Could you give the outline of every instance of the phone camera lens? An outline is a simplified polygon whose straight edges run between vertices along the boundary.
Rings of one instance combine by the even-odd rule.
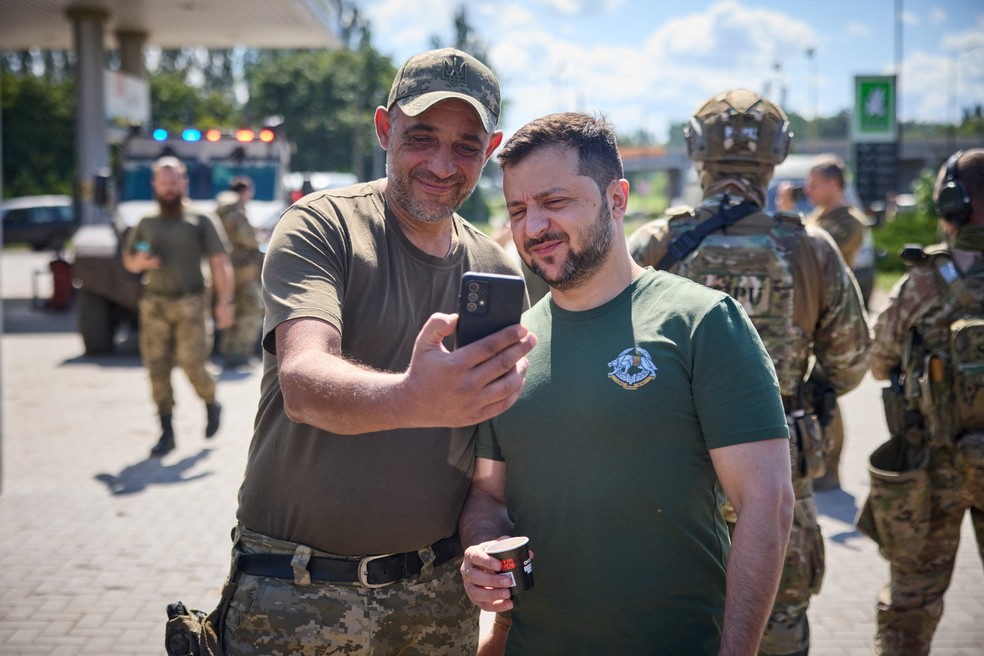
[[[467,298],[469,302],[473,303],[478,300],[478,296],[479,295],[474,292],[472,292],[467,295]]]
[[[473,312],[477,310],[478,307],[476,303],[472,302],[469,302],[466,306],[466,307],[469,312]]]
[[[478,282],[471,282],[468,286],[468,290],[473,293],[478,291],[480,286]]]

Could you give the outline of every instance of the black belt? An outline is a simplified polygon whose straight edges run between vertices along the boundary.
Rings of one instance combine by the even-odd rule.
[[[309,559],[307,569],[313,581],[344,583],[360,583],[367,587],[380,587],[415,576],[421,571],[423,564],[417,551],[396,554],[369,556],[356,560],[314,556]],[[291,579],[295,578],[292,562],[293,556],[289,554],[240,553],[237,559],[237,567],[241,572],[252,575]],[[464,552],[458,536],[454,534],[431,545],[436,557],[433,565],[437,566],[452,560]]]

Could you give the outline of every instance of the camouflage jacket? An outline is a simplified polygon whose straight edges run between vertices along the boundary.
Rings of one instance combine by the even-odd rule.
[[[863,303],[853,274],[847,269],[834,241],[824,230],[805,226],[799,215],[781,213],[773,217],[759,210],[724,229],[726,235],[770,235],[770,242],[782,248],[775,256],[784,262],[792,277],[791,289],[765,302],[782,303],[792,311],[791,330],[796,339],[770,336],[759,332],[774,361],[784,395],[795,393],[794,387],[806,376],[810,355],[814,356],[823,375],[839,396],[857,386],[867,370],[870,355],[871,339]],[[642,266],[657,266],[674,238],[718,213],[722,198],[707,199],[699,208],[681,207],[671,208],[666,216],[641,226],[629,239],[629,249],[634,259]],[[681,269],[678,262],[670,268],[675,273]],[[746,299],[739,299],[748,312]],[[783,346],[770,348],[770,342]],[[782,297],[791,293],[792,299]]]
[[[862,244],[867,220],[857,209],[847,206],[842,206],[821,212],[817,210],[807,218],[807,224],[818,226],[824,229],[832,236],[849,267],[853,267],[858,252]]]
[[[221,197],[216,211],[222,223],[231,247],[230,258],[234,267],[245,266],[255,262],[259,253],[259,245],[255,230],[248,220],[243,203],[239,199],[234,202],[222,203]]]

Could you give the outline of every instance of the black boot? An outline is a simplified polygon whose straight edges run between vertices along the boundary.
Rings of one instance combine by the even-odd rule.
[[[220,424],[221,405],[217,402],[216,402],[206,404],[207,416],[207,421],[205,431],[205,438],[211,438],[216,434],[219,428]]]
[[[158,458],[165,455],[175,448],[174,432],[172,426],[172,419],[171,415],[161,415],[160,420],[162,431],[161,437],[156,445],[151,449],[150,456],[153,458]]]

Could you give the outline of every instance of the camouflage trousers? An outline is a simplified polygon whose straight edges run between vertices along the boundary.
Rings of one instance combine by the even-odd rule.
[[[844,444],[844,426],[839,403],[836,403],[831,413],[831,419],[829,424],[823,428],[824,444],[824,455],[826,474],[836,480],[839,479],[839,466]]]
[[[776,598],[758,652],[761,656],[788,656],[808,653],[810,644],[810,631],[807,613],[811,597],[819,592],[825,571],[825,551],[812,490],[812,483],[809,479],[797,478],[793,481],[796,498],[793,521]]]
[[[984,433],[973,433],[963,437],[956,445],[936,446],[930,450],[928,468],[930,493],[926,527],[905,541],[906,549],[897,548],[889,552],[882,548],[882,554],[890,558],[890,580],[880,592],[877,602],[875,654],[917,656],[929,654],[932,638],[943,613],[943,597],[950,583],[959,543],[961,526],[965,512],[969,510],[981,558],[984,563]]]
[[[303,581],[239,574],[237,587],[226,614],[223,635],[226,656],[357,654],[447,655],[475,654],[478,640],[479,611],[465,595],[459,572],[461,556],[437,567],[427,564],[419,575],[384,587],[369,588],[354,584]],[[292,554],[303,562],[311,555],[328,555],[298,544],[272,539],[240,526],[236,549],[246,553],[271,553]],[[433,563],[433,551],[428,548],[420,552],[424,563]]]
[[[240,280],[237,274],[234,295],[234,309],[235,315],[233,325],[221,332],[219,343],[219,352],[226,358],[248,359],[256,354],[263,322],[264,309],[260,282],[255,278]]]
[[[139,299],[139,346],[142,359],[149,375],[153,399],[161,415],[168,415],[172,413],[174,402],[171,374],[175,365],[179,365],[184,371],[199,397],[207,403],[215,401],[216,381],[206,365],[212,346],[211,323],[206,318],[204,294],[191,294],[178,297],[170,297],[146,293]]]

